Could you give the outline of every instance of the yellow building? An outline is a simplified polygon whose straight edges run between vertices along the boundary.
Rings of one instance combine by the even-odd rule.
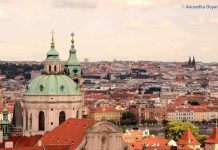
[[[111,120],[118,121],[119,123],[121,116],[121,111],[114,109],[116,108],[110,107],[98,107],[94,109],[91,112],[91,119],[93,119],[97,121],[101,121],[103,119],[107,120]]]
[[[194,111],[193,116],[193,120],[196,121],[202,121],[207,119],[208,113],[208,109],[206,108],[197,108],[199,109],[194,108],[193,111]]]

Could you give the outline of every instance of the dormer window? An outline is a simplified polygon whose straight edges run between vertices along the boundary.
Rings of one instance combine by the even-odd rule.
[[[62,84],[60,87],[61,92],[62,91],[64,91],[64,86]]]
[[[42,86],[41,84],[39,88],[41,92],[42,92],[44,88],[43,84]]]
[[[79,71],[78,70],[77,68],[74,68],[73,71],[75,74]]]

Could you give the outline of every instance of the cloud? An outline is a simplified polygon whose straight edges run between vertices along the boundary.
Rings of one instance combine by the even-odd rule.
[[[204,17],[200,17],[200,18],[193,20],[190,21],[190,24],[195,25],[201,25],[206,22],[206,19]]]
[[[218,24],[218,18],[213,18],[215,19],[210,19],[209,22],[213,24]]]
[[[212,24],[217,25],[218,23],[218,18],[214,18],[208,19],[207,17],[207,19],[203,17],[200,17],[200,18],[193,20],[190,21],[190,24],[193,25],[204,25],[209,24],[214,25]]]
[[[167,28],[171,26],[171,22],[168,20],[162,20],[159,24],[159,26],[163,28]]]
[[[148,27],[152,25],[152,22],[151,21],[139,20],[129,20],[131,21],[124,22],[123,26],[126,28],[131,29],[143,29]]]
[[[4,14],[1,8],[0,11],[0,18],[3,18],[4,16]]]
[[[151,1],[149,0],[129,0],[126,2],[130,5],[136,5],[134,6],[141,5],[147,5],[151,3]]]
[[[84,9],[92,9],[97,7],[97,1],[95,0],[54,0],[52,3],[53,6],[63,8],[61,7],[65,8],[69,8]]]
[[[10,3],[12,1],[8,0],[0,0],[0,3]]]

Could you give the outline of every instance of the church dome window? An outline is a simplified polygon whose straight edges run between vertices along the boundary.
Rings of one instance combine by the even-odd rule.
[[[40,91],[43,91],[44,90],[44,86],[42,85],[39,86]]]
[[[62,84],[60,87],[61,92],[62,91],[64,91],[64,86]]]
[[[73,71],[75,74],[79,71],[78,70],[77,68],[74,68]]]

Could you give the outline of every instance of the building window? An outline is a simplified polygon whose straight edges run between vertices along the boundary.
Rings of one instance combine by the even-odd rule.
[[[49,72],[51,72],[51,66],[49,64]]]
[[[28,111],[26,111],[26,130],[28,130]]]
[[[79,118],[79,110],[77,110],[76,113],[76,118]]]
[[[57,69],[56,64],[54,67],[54,70],[56,73]]]
[[[53,122],[51,122],[51,125],[53,125]]]
[[[66,117],[65,116],[65,112],[63,111],[62,110],[59,114],[59,125],[64,122]]]
[[[51,108],[51,111],[53,111],[53,108]]]
[[[39,114],[39,123],[38,121],[39,125],[39,131],[44,131],[45,129],[45,116],[43,111],[40,111]]]
[[[44,87],[43,85],[40,85],[39,89],[40,87],[40,91],[43,91]]]
[[[30,115],[30,120],[29,118],[30,122],[29,128],[32,129],[32,112]]]
[[[64,86],[62,84],[60,87],[61,92],[62,91],[64,91]]]

